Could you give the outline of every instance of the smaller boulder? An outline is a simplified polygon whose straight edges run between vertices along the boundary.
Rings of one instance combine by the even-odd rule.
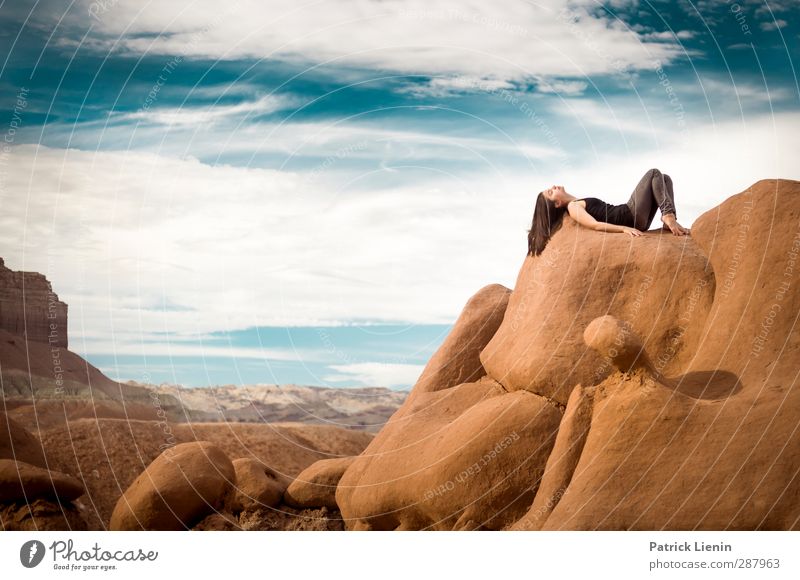
[[[636,366],[650,367],[641,340],[632,329],[630,323],[618,319],[610,315],[606,315],[594,319],[586,328],[583,335],[585,343],[599,354],[607,359],[618,369],[622,372],[629,372]]]
[[[59,503],[49,499],[38,498],[29,503],[15,503],[0,505],[0,529],[7,531],[29,531],[33,532],[52,531],[84,531],[89,529],[89,513],[79,500],[70,504]]]
[[[235,480],[234,468],[230,460],[221,449],[208,441],[197,441],[175,445],[159,455],[131,485],[117,503],[111,517],[110,530],[180,530],[189,529],[208,515],[221,507]]]
[[[59,472],[46,470],[23,462],[6,459],[0,459],[0,503],[25,502],[29,503],[36,499],[43,498],[70,501],[84,494],[85,490],[80,481],[68,475]]]
[[[24,427],[16,421],[9,417],[4,412],[0,412],[0,459],[10,459],[24,462],[28,464],[44,468],[47,468],[42,446],[39,440]]]
[[[231,504],[232,510],[239,511],[246,509],[256,509],[260,507],[274,507],[280,504],[284,493],[289,483],[287,478],[255,459],[249,458],[242,458],[232,461],[236,476],[236,485]]]
[[[335,497],[336,488],[345,471],[355,460],[356,456],[321,460],[314,463],[298,475],[296,479],[290,484],[284,495],[284,502],[290,506],[298,508],[306,508],[325,507],[333,509],[338,509]]]

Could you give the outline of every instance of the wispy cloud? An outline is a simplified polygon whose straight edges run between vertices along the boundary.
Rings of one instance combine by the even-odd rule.
[[[492,78],[485,78],[468,75],[448,76],[433,78],[422,82],[410,82],[400,87],[398,91],[404,93],[409,93],[421,97],[449,97],[472,92],[490,92],[504,90],[515,90],[517,85],[507,80]]]
[[[253,101],[247,101],[233,105],[220,105],[215,103],[208,105],[199,105],[193,104],[178,108],[155,108],[120,114],[115,121],[134,121],[167,125],[183,125],[194,126],[232,120],[239,120],[293,108],[301,104],[299,99],[282,95],[265,95]]]
[[[549,81],[545,80],[540,81],[537,85],[538,90],[545,93],[551,93],[561,95],[572,96],[582,94],[588,86],[587,81],[577,80],[559,80],[558,79]]]
[[[770,31],[780,29],[785,27],[789,24],[786,20],[780,19],[775,19],[771,21],[766,21],[759,24],[760,28],[765,31]]]
[[[404,129],[397,127],[397,123],[315,122],[274,122],[268,121],[240,123],[228,110],[216,115],[213,109],[185,107],[179,110],[169,109],[163,112],[156,109],[145,114],[119,115],[109,121],[91,121],[79,125],[55,122],[47,126],[49,142],[90,150],[98,149],[149,150],[156,148],[162,155],[213,158],[223,155],[253,160],[253,156],[272,153],[282,155],[288,163],[311,157],[311,169],[328,170],[341,169],[356,160],[374,160],[376,169],[386,156],[386,147],[392,145],[403,148],[403,162],[431,159],[473,162],[483,154],[500,153],[522,159],[536,160],[557,158],[563,155],[563,151],[536,132],[519,139],[496,133],[493,138],[461,133],[443,134],[433,127],[427,132],[424,127]],[[212,126],[199,120],[208,114],[217,122]],[[335,163],[326,162],[331,157]]]
[[[366,386],[385,386],[394,387],[414,384],[424,369],[424,365],[398,364],[371,362],[343,365],[331,365],[330,368],[338,373],[325,376],[324,380],[332,382],[356,382]]]

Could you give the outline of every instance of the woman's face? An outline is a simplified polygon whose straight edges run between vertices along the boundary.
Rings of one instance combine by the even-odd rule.
[[[565,190],[563,186],[558,185],[554,185],[549,188],[543,192],[544,196],[549,200],[553,202],[556,207],[561,207],[565,200],[564,193],[565,195]]]

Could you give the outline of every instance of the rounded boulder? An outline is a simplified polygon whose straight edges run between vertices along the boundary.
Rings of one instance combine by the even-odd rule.
[[[46,470],[23,462],[6,459],[0,459],[0,502],[7,503],[22,501],[29,503],[34,499],[43,498],[71,501],[84,494],[85,490],[80,481],[68,475],[59,472]]]
[[[41,443],[38,439],[20,424],[8,416],[5,412],[0,412],[0,459],[10,459],[45,468],[46,463]]]
[[[235,480],[235,472],[231,461],[224,452],[211,442],[197,441],[177,445],[168,449],[158,456],[130,486],[117,503],[110,520],[110,530],[182,530],[190,528],[209,514],[222,507],[225,497],[232,487]]]
[[[345,471],[355,460],[356,456],[328,459],[317,461],[302,472],[298,476],[289,486],[284,495],[284,501],[292,507],[303,508],[326,507],[332,509],[338,509],[335,496],[337,487]]]
[[[260,507],[275,507],[280,503],[288,483],[286,478],[258,460],[250,458],[242,458],[232,461],[236,476],[236,487],[233,500],[234,510],[253,509]]]

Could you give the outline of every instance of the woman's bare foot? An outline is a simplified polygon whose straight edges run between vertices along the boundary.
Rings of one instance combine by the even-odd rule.
[[[678,223],[674,214],[667,214],[662,216],[662,220],[663,224],[662,229],[671,231],[674,235],[679,236],[686,235],[690,234],[690,230],[682,226]]]

